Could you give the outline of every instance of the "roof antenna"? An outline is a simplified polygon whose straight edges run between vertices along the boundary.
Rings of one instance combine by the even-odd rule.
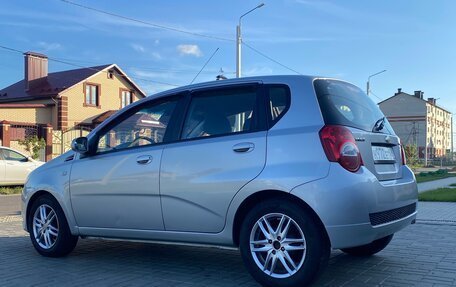
[[[226,80],[227,78],[224,74],[224,70],[221,68],[220,67],[219,73],[220,74],[216,76],[216,80]]]
[[[196,75],[190,83],[191,84],[192,84],[203,70],[213,57],[217,52],[220,49],[218,48],[217,48],[206,62],[201,69]]]

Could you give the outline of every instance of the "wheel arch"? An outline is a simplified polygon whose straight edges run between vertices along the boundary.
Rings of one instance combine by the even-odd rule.
[[[30,215],[31,209],[35,201],[42,196],[47,195],[51,196],[52,197],[58,202],[58,200],[49,192],[45,190],[39,190],[32,195],[27,204],[26,212],[26,216],[25,217],[27,221],[26,223],[27,229],[29,228],[28,224],[28,220]]]
[[[77,234],[78,233],[74,231],[74,227],[70,223],[72,218],[69,218],[69,215],[64,207],[58,197],[53,194],[52,192],[42,189],[33,193],[33,194],[30,198],[27,203],[25,221],[26,219],[25,226],[26,227],[28,232],[30,232],[28,224],[28,220],[30,215],[31,209],[35,201],[39,199],[40,197],[44,196],[48,196],[52,198],[59,206],[62,210],[68,225],[73,234]]]
[[[235,246],[239,246],[240,234],[242,223],[248,213],[259,200],[272,199],[282,200],[286,200],[298,205],[305,210],[308,211],[312,218],[317,224],[328,246],[330,246],[330,240],[325,227],[323,223],[319,217],[316,213],[305,201],[298,197],[290,193],[285,192],[276,190],[262,190],[264,191],[259,191],[251,195],[244,200],[236,211],[233,226],[232,234],[233,238],[233,242]]]

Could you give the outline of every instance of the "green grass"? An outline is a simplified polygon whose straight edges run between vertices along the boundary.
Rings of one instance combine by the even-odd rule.
[[[22,186],[12,186],[10,187],[0,187],[0,195],[4,195],[19,194],[22,192]]]
[[[420,174],[416,175],[417,184],[418,183],[425,182],[442,179],[456,176],[456,174],[450,173],[446,173],[442,174],[428,174],[424,175]]]
[[[428,201],[449,202],[456,202],[456,188],[438,188],[438,189],[425,192],[419,194],[419,200],[422,201]]]

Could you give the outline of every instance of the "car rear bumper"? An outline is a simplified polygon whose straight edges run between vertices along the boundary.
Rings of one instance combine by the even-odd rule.
[[[370,171],[363,167],[357,173],[351,173],[342,168],[338,163],[332,164],[329,174],[326,178],[296,187],[292,190],[293,194],[303,199],[317,214],[325,227],[333,248],[344,248],[358,246],[370,243],[375,240],[394,233],[413,223],[416,217],[417,191],[417,185],[412,171],[407,167],[403,165],[402,178],[395,180],[384,181],[380,182]]]

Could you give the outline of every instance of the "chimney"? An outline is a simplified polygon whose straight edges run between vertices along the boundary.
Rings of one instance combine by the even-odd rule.
[[[427,102],[428,100],[428,103],[435,105],[436,105],[436,99],[434,98],[428,98]]]
[[[24,76],[25,88],[26,90],[30,90],[36,87],[45,82],[48,75],[48,57],[45,55],[33,52],[24,52],[25,60],[25,72]]]
[[[424,92],[423,92],[419,90],[418,91],[414,91],[414,96],[418,98],[423,99]]]
[[[402,89],[400,88],[399,87],[396,94],[398,94],[402,93]]]

